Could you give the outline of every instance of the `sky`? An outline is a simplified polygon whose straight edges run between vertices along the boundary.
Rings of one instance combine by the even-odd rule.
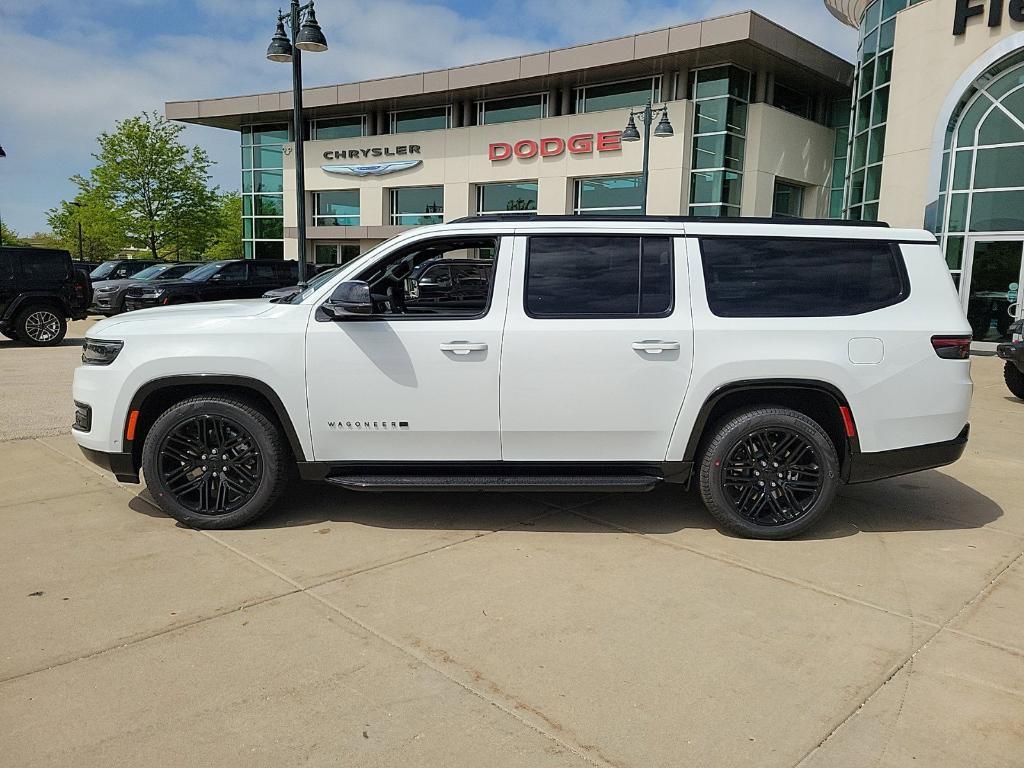
[[[215,97],[290,89],[290,67],[265,60],[265,50],[274,29],[276,9],[287,0],[0,0],[0,144],[8,155],[0,160],[0,218],[21,235],[47,230],[46,210],[75,195],[69,176],[90,170],[99,132],[112,129],[115,121],[150,109],[162,112],[165,101]],[[385,0],[370,3],[347,0],[317,0],[317,15],[329,43],[329,52],[304,56],[304,86],[311,87],[479,62],[674,25],[751,8],[849,60],[853,56],[856,33],[837,22],[819,0],[681,0],[674,2],[635,0],[503,0],[498,2]],[[205,147],[214,161],[213,181],[226,191],[239,186],[238,134],[226,130],[190,125],[183,135],[185,142]]]

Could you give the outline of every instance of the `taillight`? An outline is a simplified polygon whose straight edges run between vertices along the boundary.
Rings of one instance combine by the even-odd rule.
[[[970,348],[973,337],[967,336],[933,336],[931,340],[932,345],[937,355],[941,358],[955,360],[967,360],[970,356]]]

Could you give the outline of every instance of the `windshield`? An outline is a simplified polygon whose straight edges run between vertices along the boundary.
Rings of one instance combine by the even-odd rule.
[[[146,268],[134,275],[134,279],[143,280],[150,280],[169,268],[169,265],[155,265]]]
[[[94,280],[100,280],[104,279],[113,272],[117,264],[115,261],[109,261],[103,263],[94,269],[90,274],[90,278]]]
[[[298,304],[322,286],[337,273],[340,267],[336,267],[320,273],[308,281],[305,289],[290,296],[282,302],[284,303]]]
[[[204,281],[217,272],[223,265],[220,263],[211,263],[192,270],[181,278],[190,281]]]

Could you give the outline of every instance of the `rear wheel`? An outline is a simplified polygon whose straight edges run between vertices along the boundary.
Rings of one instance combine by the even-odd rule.
[[[1016,397],[1020,399],[1024,399],[1024,375],[1014,363],[1007,361],[1004,367],[1004,379],[1007,386],[1011,393]]]
[[[20,314],[16,323],[16,332],[19,340],[33,346],[52,346],[60,343],[65,337],[67,330],[67,321],[57,310],[48,306],[36,306],[27,308]]]
[[[234,528],[250,522],[269,510],[289,480],[289,453],[278,425],[245,400],[224,396],[199,396],[178,403],[162,414],[153,425],[145,439],[142,462],[146,483],[159,505],[168,515],[193,528],[212,529]]]
[[[705,506],[725,528],[744,537],[760,539],[785,539],[798,535],[813,526],[831,505],[839,484],[839,470],[837,452],[830,438],[814,420],[799,412],[779,407],[766,407],[733,414],[719,425],[704,455],[700,468],[700,489]]]

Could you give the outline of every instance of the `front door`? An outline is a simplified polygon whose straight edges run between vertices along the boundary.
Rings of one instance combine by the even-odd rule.
[[[692,365],[693,335],[684,241],[670,237],[574,234],[569,233],[518,237],[503,347],[500,402],[503,458],[507,461],[576,462],[663,462],[688,384]]]
[[[501,457],[498,402],[498,376],[511,258],[511,237],[468,236],[423,237],[397,247],[351,278],[369,283],[376,308],[370,318],[332,321],[315,312],[309,320],[306,345],[307,398],[315,458],[319,461],[350,462],[500,461]],[[497,245],[497,258],[485,258],[491,288],[477,305],[462,304],[457,307],[424,306],[405,290],[408,275],[419,265],[439,259],[493,257]]]
[[[996,345],[1011,340],[1009,328],[1013,321],[1021,317],[1019,294],[1022,281],[1022,263],[1024,259],[1024,239],[1020,236],[986,236],[970,237],[968,242],[965,272],[968,276],[962,295],[965,311],[974,334],[974,348],[980,351],[993,351]]]

